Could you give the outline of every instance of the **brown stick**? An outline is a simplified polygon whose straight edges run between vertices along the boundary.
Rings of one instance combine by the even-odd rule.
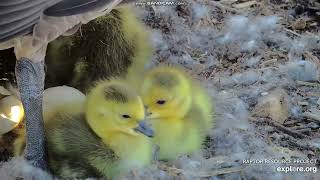
[[[203,178],[215,176],[220,175],[232,173],[239,172],[243,170],[245,168],[241,167],[234,167],[230,168],[226,168],[220,169],[214,171],[208,172],[200,172],[195,175],[195,177]]]
[[[281,131],[296,138],[306,138],[309,137],[305,135],[291,130],[291,129],[288,128],[270,119],[270,120],[263,119],[262,122],[264,122],[275,127],[276,128]],[[255,118],[251,117],[249,119],[254,121],[258,121]]]
[[[214,1],[209,1],[209,4],[217,7],[220,9],[232,12],[237,14],[241,14],[242,13],[238,10],[234,8],[225,6],[222,4],[218,2]]]

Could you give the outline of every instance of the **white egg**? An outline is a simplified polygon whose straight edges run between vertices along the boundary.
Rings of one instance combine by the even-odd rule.
[[[59,112],[60,113],[70,113],[74,114],[75,113],[84,112],[84,108],[86,96],[83,93],[76,89],[71,87],[65,86],[59,86],[55,87],[49,88],[44,91],[43,98],[43,114],[44,122],[46,122]]]
[[[10,131],[16,127],[23,118],[24,116],[24,112],[22,104],[20,100],[14,96],[10,95],[12,96],[7,96],[1,99],[0,102],[0,135],[2,135]]]

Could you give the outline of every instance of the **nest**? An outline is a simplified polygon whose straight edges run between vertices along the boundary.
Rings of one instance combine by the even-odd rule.
[[[249,164],[245,160],[278,159],[292,160],[297,159],[318,159],[317,163],[293,163],[292,166],[307,166],[319,168],[320,156],[320,99],[320,82],[319,75],[320,57],[319,30],[320,4],[315,0],[306,1],[262,0],[239,1],[229,0],[218,1],[204,0],[182,0],[178,6],[143,6],[137,7],[137,12],[148,26],[152,29],[152,42],[155,48],[155,52],[151,64],[153,66],[161,63],[178,64],[186,68],[201,80],[213,98],[216,105],[216,126],[206,140],[201,152],[188,156],[183,156],[172,162],[156,162],[149,167],[129,173],[124,179],[209,179],[213,177],[225,179],[268,179],[272,177],[276,179],[290,178],[297,179],[315,179],[317,174],[313,171],[306,173],[293,172],[293,174],[276,172],[276,167],[288,166],[289,164],[270,161],[260,164]],[[14,72],[12,67],[5,72],[10,73]]]

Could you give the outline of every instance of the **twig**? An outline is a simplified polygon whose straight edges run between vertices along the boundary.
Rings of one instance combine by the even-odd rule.
[[[313,130],[310,128],[305,128],[303,129],[297,129],[296,131],[300,133],[308,133]]]
[[[267,60],[261,63],[260,65],[264,67],[269,64],[275,63],[279,60],[275,58],[276,59]]]
[[[227,168],[219,169],[214,171],[206,172],[200,172],[195,174],[194,176],[199,178],[203,178],[215,176],[220,175],[232,173],[239,172],[243,170],[245,168],[243,167],[233,167],[231,168]]]
[[[241,14],[242,13],[238,10],[234,8],[225,6],[222,4],[218,2],[214,1],[209,1],[209,4],[217,7],[223,10],[229,11],[237,14]]]
[[[285,28],[283,28],[284,30],[290,33],[299,37],[303,36],[302,35],[292,30]]]
[[[303,126],[293,126],[295,127],[291,127],[291,129],[295,130],[295,131],[308,128],[309,127]]]
[[[275,127],[279,130],[287,134],[297,138],[307,138],[307,136],[303,134],[293,131],[286,127],[278,123],[271,120],[269,121],[265,121]]]
[[[286,125],[284,126],[295,124],[299,122],[300,121],[294,120],[289,120],[283,123],[283,125]]]
[[[257,68],[258,72],[262,72],[266,70],[273,69],[273,70],[277,70],[280,68],[276,67],[265,67],[263,68],[258,69]]]
[[[176,176],[180,174],[182,174],[183,170],[182,169],[174,168],[176,167],[171,167],[165,164],[159,163],[157,166],[158,168],[169,173],[170,174],[176,175]]]
[[[279,130],[287,134],[297,138],[306,138],[309,137],[305,135],[291,130],[291,129],[288,128],[270,119],[266,120],[266,119],[261,120],[265,123],[266,123],[273,126]],[[256,118],[253,117],[249,117],[249,120],[256,121],[257,121]]]
[[[103,45],[107,46],[109,45],[105,43],[101,40],[99,40]]]
[[[320,87],[320,84],[318,83],[314,83],[302,81],[297,81],[295,82],[299,85],[307,86]]]
[[[315,63],[320,63],[320,59],[314,55],[311,53],[313,52],[307,51],[303,53],[305,54],[303,55],[307,58],[305,59],[308,59]]]
[[[224,163],[229,161],[230,163],[231,161],[230,157],[226,156],[214,156],[216,157],[212,157],[206,160],[206,163],[209,163],[210,165],[213,164],[219,164]]]
[[[257,1],[253,0],[251,1],[249,1],[237,4],[235,4],[231,5],[235,8],[241,9],[242,8],[247,8],[252,6],[258,4]]]
[[[296,141],[298,140],[292,137],[291,137],[287,140],[288,142],[288,143],[295,147],[300,149],[307,150],[315,151],[315,149],[311,147],[310,146],[308,143],[309,142],[303,141]]]
[[[315,113],[317,112],[304,112],[303,115],[304,117],[315,120],[316,121],[319,123],[320,123],[320,112]]]

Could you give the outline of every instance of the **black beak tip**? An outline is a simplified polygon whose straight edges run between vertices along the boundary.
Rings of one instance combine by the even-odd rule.
[[[146,136],[151,138],[154,137],[154,132],[152,128],[147,125],[144,121],[140,121],[139,124],[139,126],[134,129],[134,130],[143,134],[146,135]]]
[[[153,131],[150,133],[145,135],[148,137],[153,138],[154,136],[154,132]]]

